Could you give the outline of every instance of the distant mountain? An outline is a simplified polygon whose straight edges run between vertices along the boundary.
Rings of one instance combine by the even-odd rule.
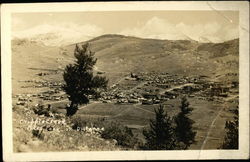
[[[27,29],[20,31],[12,31],[12,38],[15,39],[27,39],[31,41],[36,41],[47,46],[62,46],[82,41],[88,40],[102,33],[102,30],[96,26],[87,24],[83,25],[76,25],[71,23],[53,24],[45,24],[47,23],[40,25]]]
[[[82,40],[88,40],[92,38],[91,36],[83,35],[79,36],[78,34],[76,38],[71,38],[72,36],[70,33],[66,34],[62,34],[58,32],[59,33],[53,32],[48,32],[50,33],[41,34],[37,34],[26,37],[22,37],[14,36],[12,40],[16,41],[17,42],[19,40],[26,40],[34,43],[35,42],[42,44],[40,45],[49,46],[56,46],[58,47],[63,46],[77,42],[81,41]]]

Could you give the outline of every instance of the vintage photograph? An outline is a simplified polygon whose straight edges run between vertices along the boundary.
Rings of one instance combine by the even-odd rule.
[[[173,150],[177,151],[196,150],[239,150],[239,108],[240,38],[240,12],[236,10],[146,10],[90,11],[40,12],[12,12],[10,16],[11,77],[12,145],[13,153],[79,152],[104,151],[166,151]]]

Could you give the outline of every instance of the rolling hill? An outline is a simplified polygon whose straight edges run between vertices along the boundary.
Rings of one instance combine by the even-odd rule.
[[[109,79],[111,84],[113,83],[121,77],[130,73],[130,72],[153,71],[167,72],[173,74],[190,76],[195,75],[206,75],[213,79],[219,78],[224,80],[228,79],[228,73],[236,73],[238,76],[239,66],[239,39],[232,40],[222,43],[201,43],[191,40],[179,40],[175,41],[169,40],[145,39],[120,35],[113,35],[109,34],[100,36],[93,39],[89,40],[91,50],[95,52],[95,55],[98,59],[95,69],[97,71],[103,71]],[[13,93],[23,93],[20,87],[23,83],[19,81],[32,79],[39,80],[62,80],[62,69],[68,64],[74,61],[74,53],[75,44],[73,44],[61,47],[45,45],[37,41],[26,39],[12,39],[12,71]],[[41,76],[36,75],[41,72],[47,72],[51,75]],[[232,77],[231,79],[236,79],[239,77]],[[81,42],[77,44],[82,44],[87,42]],[[31,88],[30,91],[34,92]]]

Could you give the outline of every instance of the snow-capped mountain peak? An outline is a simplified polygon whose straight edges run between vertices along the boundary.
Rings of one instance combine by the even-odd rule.
[[[20,31],[16,31],[12,33],[12,38],[15,39],[15,38],[22,39],[29,39],[27,40],[38,42],[43,44],[47,46],[60,46],[78,42],[84,41],[92,38],[101,34],[102,34],[102,30],[96,26],[92,25],[83,25],[67,24],[53,25],[43,24],[45,25],[40,25],[26,30]]]

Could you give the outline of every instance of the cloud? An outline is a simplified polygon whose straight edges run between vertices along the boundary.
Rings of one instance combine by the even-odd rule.
[[[228,26],[225,30],[224,39],[229,40],[233,38],[239,38],[239,25],[238,27],[234,27]]]
[[[15,30],[19,28],[19,27],[24,25],[25,24],[23,20],[20,18],[16,17],[12,17],[11,20],[11,24],[12,30]]]
[[[239,36],[238,26],[228,23],[227,25],[223,25],[218,22],[209,22],[205,24],[194,24],[192,25],[181,22],[177,24],[171,23],[165,19],[157,17],[152,17],[143,24],[139,23],[135,27],[131,28],[126,28],[116,34],[119,34],[144,38],[162,39],[175,40],[194,40],[202,42],[216,42],[216,43],[238,38]],[[27,38],[42,41],[46,45],[64,45],[88,40],[103,34],[109,34],[100,27],[93,24],[83,24],[64,22],[66,23],[46,23],[35,26],[31,28],[19,31],[13,29],[21,26],[25,27],[25,23],[19,18],[12,18],[12,37],[23,38]]]
[[[154,18],[149,19],[145,24],[139,27],[132,28],[126,29],[120,32],[119,34],[141,37],[146,38],[162,39],[175,40],[183,40],[192,39],[197,41],[206,42],[222,42],[228,40],[234,39],[239,37],[238,30],[238,28],[230,24],[226,26],[221,25],[217,22],[210,22],[206,24],[200,24],[188,25],[183,23],[173,24],[169,22],[168,21],[157,17],[152,17]]]
[[[60,23],[58,24],[43,24],[21,31],[17,31],[12,33],[13,38],[14,37],[21,38],[37,39],[41,41],[45,41],[42,43],[49,44],[53,43],[53,45],[62,45],[79,42],[84,41],[100,35],[103,33],[103,29],[95,25],[90,24],[86,24],[82,25],[71,23]]]
[[[153,18],[147,21],[143,26],[130,29],[126,29],[120,32],[119,34],[134,36],[146,38],[165,39],[175,40],[178,39],[187,39],[187,37],[185,35],[178,31],[175,25],[171,24],[164,20],[157,17],[153,17]]]

